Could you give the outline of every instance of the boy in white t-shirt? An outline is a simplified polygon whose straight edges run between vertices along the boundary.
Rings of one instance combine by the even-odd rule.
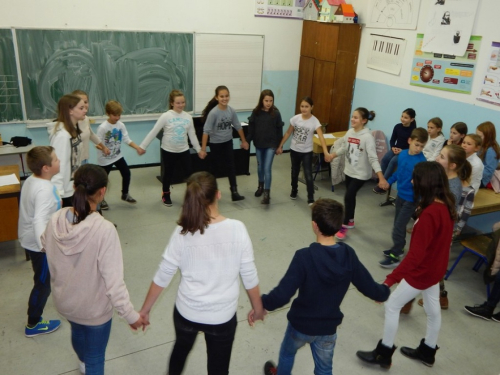
[[[49,270],[46,255],[43,249],[40,238],[52,214],[61,208],[61,199],[57,189],[50,180],[55,175],[59,173],[60,167],[60,162],[52,146],[38,146],[27,152],[27,163],[29,168],[33,173],[23,184],[20,200],[18,228],[18,235],[21,246],[25,249],[31,261],[34,274],[34,285],[29,298],[28,307],[28,320],[25,330],[25,336],[30,337],[50,333],[58,329],[60,325],[60,320],[43,320],[42,316],[45,305],[51,291]]]
[[[127,130],[124,124],[120,120],[123,108],[119,102],[112,100],[106,103],[105,109],[109,119],[98,126],[97,135],[106,148],[110,151],[108,155],[103,152],[98,152],[98,165],[102,166],[109,175],[113,165],[119,170],[122,177],[122,190],[121,199],[126,202],[133,204],[137,203],[135,199],[129,194],[129,188],[131,176],[130,170],[121,152],[121,144],[124,142],[136,150],[139,155],[145,154],[145,150],[142,149],[129,138]],[[100,207],[101,210],[108,210],[109,206],[105,200],[102,200]]]

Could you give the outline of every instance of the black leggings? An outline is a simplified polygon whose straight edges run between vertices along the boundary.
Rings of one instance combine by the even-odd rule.
[[[124,158],[123,157],[113,163],[110,164],[105,166],[102,166],[105,170],[108,176],[114,164],[118,170],[119,170],[122,177],[122,195],[126,195],[129,191],[129,187],[131,179],[131,173],[129,168]]]
[[[233,145],[233,139],[222,143],[210,143],[210,152],[211,170],[212,174],[217,175],[216,170],[222,172],[226,170],[231,189],[236,188],[237,184],[236,179],[236,173],[234,156]]]
[[[357,193],[367,180],[361,180],[353,178],[347,175],[345,175],[346,186],[346,190],[344,199],[345,213],[344,220],[343,224],[347,225],[350,219],[354,219],[355,210],[356,206],[356,197]]]
[[[163,186],[163,192],[169,192],[172,181],[174,174],[176,168],[179,168],[183,173],[184,177],[189,177],[192,172],[192,165],[190,153],[189,149],[183,152],[177,153],[170,152],[163,149],[161,149],[161,153],[164,167],[162,184]]]
[[[204,332],[207,349],[207,365],[208,375],[227,375],[229,372],[229,366],[234,338],[237,324],[236,313],[228,322],[216,325],[212,325],[193,322],[186,319],[181,315],[175,306],[173,316],[176,335],[176,340],[170,357],[168,375],[181,375],[188,355],[193,347],[195,340],[199,331]]]

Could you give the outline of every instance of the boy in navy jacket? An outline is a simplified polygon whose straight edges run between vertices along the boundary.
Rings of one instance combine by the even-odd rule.
[[[286,273],[278,285],[268,294],[262,295],[263,306],[267,311],[272,311],[288,303],[299,289],[298,297],[294,300],[287,316],[289,323],[280,350],[278,368],[270,361],[266,362],[264,369],[265,375],[278,374],[291,374],[296,351],[309,342],[312,351],[316,369],[315,373],[331,373],[337,326],[341,324],[343,317],[340,305],[351,283],[364,295],[378,302],[386,301],[391,291],[387,286],[376,283],[370,274],[357,257],[355,252],[349,245],[335,242],[334,234],[341,228],[343,217],[343,205],[331,199],[320,199],[312,205],[312,228],[317,237],[317,242],[296,252]]]

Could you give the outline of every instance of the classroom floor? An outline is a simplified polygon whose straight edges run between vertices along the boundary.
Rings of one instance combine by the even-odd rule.
[[[275,158],[270,206],[264,207],[253,194],[257,185],[256,158],[251,156],[250,176],[238,176],[239,192],[247,198],[237,203],[231,203],[227,179],[218,180],[222,195],[220,211],[224,215],[244,222],[252,239],[262,292],[267,292],[276,285],[286,270],[295,251],[316,241],[311,229],[310,209],[306,202],[306,187],[300,183],[298,200],[290,200],[290,157],[286,154]],[[184,185],[175,185],[172,191],[173,208],[161,205],[161,186],[156,177],[160,167],[132,169],[131,195],[138,201],[137,205],[130,205],[120,200],[121,177],[116,170],[110,174],[110,185],[106,200],[111,208],[103,214],[106,218],[117,224],[123,250],[126,282],[136,310],[140,308],[178,216]],[[482,303],[486,298],[486,289],[482,281],[482,275],[471,270],[475,260],[473,256],[465,256],[446,283],[451,307],[442,313],[442,327],[438,343],[441,348],[437,353],[435,367],[429,368],[417,361],[406,358],[398,351],[394,353],[391,374],[500,374],[498,355],[499,323],[475,318],[466,313],[462,306]],[[79,374],[77,358],[71,347],[69,323],[63,320],[61,328],[52,334],[29,338],[24,337],[27,302],[33,278],[31,267],[17,241],[0,243],[0,282],[1,310],[0,373],[8,375],[38,374]],[[151,325],[146,332],[132,332],[126,323],[115,314],[106,355],[106,375],[158,375],[166,373],[166,366],[175,338],[172,322],[172,315],[179,279],[178,273],[170,286],[164,291],[151,314]],[[334,375],[388,373],[379,367],[364,364],[355,356],[356,350],[372,350],[382,335],[385,309],[361,294],[352,286],[346,295],[341,307],[345,317],[339,329],[334,358]],[[286,317],[289,305],[269,314],[264,322],[259,322],[252,328],[246,323],[246,315],[250,308],[247,296],[241,287],[237,317],[239,323],[234,344],[230,370],[231,374],[261,374],[265,360],[276,360],[287,322]],[[381,252],[390,245],[394,208],[377,206],[383,197],[370,192],[375,183],[369,181],[359,192],[355,229],[349,231],[346,242],[355,249],[359,257],[377,281],[382,282],[389,271],[380,267]],[[410,314],[401,317],[396,345],[416,347],[425,334],[426,318],[423,308],[415,304]],[[207,370],[204,337],[199,337],[186,365],[184,374],[205,374]],[[310,350],[305,347],[298,352],[293,374],[312,374],[314,366]],[[315,181],[318,188],[315,198],[326,197],[343,201],[344,185],[340,185],[332,192],[326,172],[325,179]],[[47,319],[59,318],[50,297],[43,316]],[[459,255],[460,247],[453,246],[449,264]]]

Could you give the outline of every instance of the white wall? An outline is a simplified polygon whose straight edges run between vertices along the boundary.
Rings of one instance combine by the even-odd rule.
[[[273,18],[254,17],[254,0],[228,0],[193,1],[187,0],[126,0],[122,1],[102,0],[73,1],[67,0],[46,0],[42,1],[25,0],[3,1],[0,16],[0,27],[69,29],[122,30],[214,33],[265,34],[264,70],[298,70],[302,21]]]
[[[500,23],[497,18],[500,13],[500,0],[480,0],[473,29],[471,34],[482,36],[482,42],[478,57],[472,91],[471,95],[455,93],[418,87],[409,85],[416,37],[416,33],[424,33],[427,14],[430,5],[436,2],[432,0],[421,0],[417,30],[407,30],[363,28],[357,72],[357,78],[392,86],[424,94],[452,100],[492,109],[492,105],[477,101],[476,97],[483,78],[482,73],[485,69],[490,50],[491,42],[500,40]],[[370,37],[371,33],[405,38],[407,42],[403,65],[400,75],[398,76],[367,68],[366,63],[368,57]],[[361,23],[365,23],[369,8],[367,0],[352,0],[351,2],[359,16]]]

